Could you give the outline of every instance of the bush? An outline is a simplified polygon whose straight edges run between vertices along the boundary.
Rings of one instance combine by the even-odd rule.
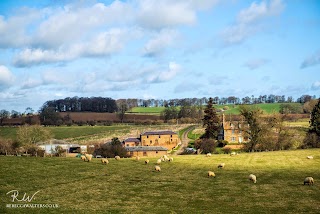
[[[232,150],[230,147],[224,147],[226,148],[222,148],[223,152],[226,154],[230,154]]]
[[[228,144],[228,141],[224,140],[219,140],[218,139],[217,144],[218,142],[217,147],[223,147]]]
[[[196,149],[200,149],[200,152],[203,153],[213,153],[214,149],[215,151],[216,144],[215,140],[211,139],[202,138],[204,139],[200,139],[196,140],[194,145]]]
[[[229,110],[229,107],[228,106],[224,106],[223,109],[224,110]]]

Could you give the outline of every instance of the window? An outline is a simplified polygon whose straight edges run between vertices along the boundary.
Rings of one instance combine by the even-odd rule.
[[[235,132],[234,128],[233,130],[232,128],[232,134],[236,133]]]
[[[130,153],[130,156],[134,155],[133,154],[132,150]]]
[[[158,139],[155,139],[155,143],[157,146],[158,142]]]
[[[152,144],[152,140],[150,140],[150,144]]]
[[[145,150],[143,153],[143,156],[147,156],[147,152]]]
[[[159,135],[159,138],[161,138],[161,135]]]
[[[148,138],[149,138],[148,134],[147,137]]]
[[[231,141],[234,142],[235,141],[235,137],[231,137]]]

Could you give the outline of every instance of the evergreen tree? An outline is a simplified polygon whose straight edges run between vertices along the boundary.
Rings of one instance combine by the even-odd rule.
[[[221,128],[221,125],[219,117],[217,115],[216,110],[213,105],[213,98],[210,97],[207,105],[204,111],[203,125],[205,128],[205,132],[201,137],[201,139],[214,139],[216,140],[218,136],[218,134]]]
[[[310,131],[316,133],[319,137],[320,135],[320,99],[319,97],[318,102],[313,109],[311,113],[310,124]]]

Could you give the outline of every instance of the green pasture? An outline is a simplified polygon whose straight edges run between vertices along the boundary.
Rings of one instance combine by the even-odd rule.
[[[150,114],[156,114],[160,115],[160,113],[166,108],[164,107],[134,107],[127,113],[131,113]],[[279,112],[281,103],[265,103],[263,104],[256,104],[256,106],[260,107],[265,113],[269,114],[275,112]],[[239,114],[239,105],[233,105],[227,104],[229,105],[213,105],[218,109],[223,109],[223,107],[227,106],[228,108],[228,110],[222,111],[226,114]],[[295,102],[294,105],[296,105],[296,104]],[[299,104],[297,104],[297,105],[301,105]]]
[[[176,129],[181,129],[178,127],[183,127],[183,125],[174,126],[164,124],[166,125],[151,125],[147,126],[143,125],[125,125],[103,126],[59,126],[45,127],[50,130],[52,134],[52,138],[57,139],[63,139],[71,141],[75,141],[80,142],[88,140],[92,140],[105,138],[120,137],[128,135],[138,135],[142,132],[149,130],[171,130],[176,131]],[[17,136],[18,127],[0,127],[0,138],[11,139],[15,140]]]
[[[84,162],[77,158],[52,158],[4,156],[0,156],[1,169],[0,185],[0,213],[114,213],[223,213],[320,213],[320,176],[319,172],[320,162],[320,149],[286,151],[255,153],[244,153],[234,156],[222,154],[209,157],[198,155],[173,156],[174,161],[161,163],[161,172],[155,172],[154,167],[157,158],[150,158],[150,163],[145,166],[143,157],[139,161],[129,158],[118,161],[109,158],[109,165],[102,165],[99,159],[95,159],[91,162]],[[13,201],[7,193],[12,190],[18,190],[20,199],[25,195],[31,195],[39,191],[30,203],[35,204],[57,204],[59,208],[7,208],[7,204],[28,203]],[[313,186],[303,185],[305,176],[312,176],[316,182]],[[248,176],[252,173],[257,176],[257,184],[248,181]],[[215,171],[216,178],[207,178],[207,170]],[[217,165],[221,162],[225,163],[225,169],[218,169]],[[307,155],[312,155],[315,159],[306,159]]]

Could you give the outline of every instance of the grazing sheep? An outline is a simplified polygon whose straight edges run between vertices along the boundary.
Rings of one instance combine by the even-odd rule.
[[[208,177],[215,177],[215,173],[211,171],[208,171]]]
[[[255,175],[254,174],[250,174],[249,176],[249,180],[253,182],[254,183],[256,183],[257,179]]]
[[[136,156],[136,160],[139,161],[140,159],[140,157],[138,156]]]
[[[225,167],[225,163],[220,163],[218,166],[218,168],[224,168]]]
[[[157,162],[157,164],[161,164],[162,160],[160,159],[158,159]]]
[[[81,160],[85,161],[86,159],[85,155],[81,155],[81,158],[80,156]]]
[[[307,159],[313,159],[313,156],[307,156]]]
[[[102,164],[108,164],[109,162],[107,158],[102,158],[101,160]]]
[[[169,162],[173,162],[173,157],[170,157],[169,160]]]
[[[92,154],[85,154],[86,159],[89,163],[92,159]]]
[[[306,177],[304,180],[304,186],[305,184],[312,185],[314,184],[314,180],[313,177]]]
[[[237,154],[236,152],[232,152],[231,151],[230,156],[233,156]]]
[[[163,155],[162,159],[163,157],[163,161],[169,161],[169,159],[167,155]]]
[[[115,156],[115,160],[120,160],[120,156]]]
[[[160,172],[161,170],[160,166],[156,165],[155,167],[155,171],[156,171]]]
[[[149,162],[148,158],[146,161],[145,159],[145,164],[148,164]]]
[[[207,153],[206,156],[207,157],[211,157],[212,154],[211,153]]]

